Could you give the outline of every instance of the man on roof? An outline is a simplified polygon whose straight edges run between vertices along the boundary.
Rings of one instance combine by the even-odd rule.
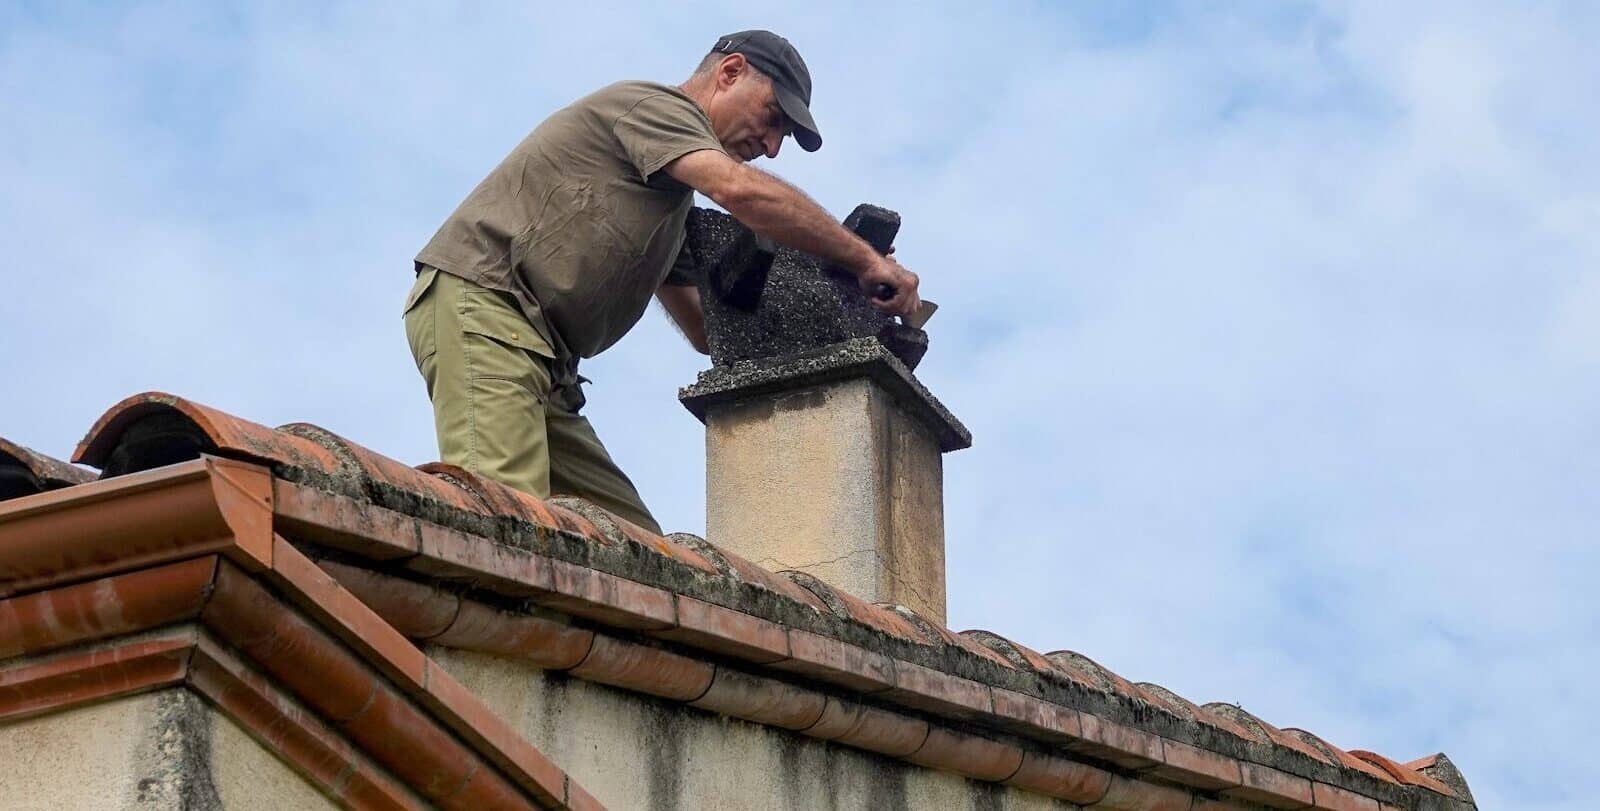
[[[809,108],[812,81],[803,59],[787,40],[768,31],[751,30],[723,36],[686,81],[677,86],[630,80],[610,85],[551,115],[530,133],[464,200],[414,260],[418,276],[404,307],[408,341],[432,401],[441,460],[542,498],[554,493],[580,496],[642,527],[660,531],[631,481],[617,467],[580,409],[584,400],[576,365],[613,345],[639,320],[654,295],[698,352],[707,353],[699,294],[679,265],[686,218],[697,190],[756,232],[784,245],[822,257],[855,274],[865,292],[887,285],[894,295],[873,304],[885,312],[908,315],[918,308],[917,277],[891,257],[881,256],[802,191],[747,164],[759,157],[776,158],[786,135],[808,152],[821,148],[821,136]]]

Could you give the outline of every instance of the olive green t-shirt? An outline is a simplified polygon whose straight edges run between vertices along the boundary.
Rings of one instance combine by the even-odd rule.
[[[694,191],[660,170],[678,157],[703,149],[723,150],[705,113],[678,88],[642,81],[624,81],[602,89],[551,115],[528,135],[467,197],[417,256],[416,261],[511,296],[560,357],[592,357],[615,343],[638,321],[678,256]]]

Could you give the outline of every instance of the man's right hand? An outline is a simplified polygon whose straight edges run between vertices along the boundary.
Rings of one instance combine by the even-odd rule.
[[[891,256],[874,254],[875,261],[858,274],[858,283],[876,309],[894,315],[909,316],[916,312],[921,303],[918,293],[919,278]],[[888,286],[894,294],[888,299],[877,298],[881,286]]]

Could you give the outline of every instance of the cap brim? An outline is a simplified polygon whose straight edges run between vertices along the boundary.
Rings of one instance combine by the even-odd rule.
[[[805,151],[816,152],[822,144],[822,139],[809,110],[804,102],[795,94],[774,81],[773,86],[777,100],[784,113],[793,123],[793,138]]]

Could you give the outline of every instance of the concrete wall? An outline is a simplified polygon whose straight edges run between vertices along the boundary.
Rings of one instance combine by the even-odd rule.
[[[0,806],[9,811],[115,809],[250,810],[331,809],[336,807],[300,776],[192,692],[180,688],[116,700],[0,726]]]
[[[428,653],[613,811],[747,811],[813,811],[931,809],[942,811],[1053,811],[1077,806],[1038,795],[973,781],[785,731],[709,714],[675,703],[590,683],[494,656],[433,647]]]

